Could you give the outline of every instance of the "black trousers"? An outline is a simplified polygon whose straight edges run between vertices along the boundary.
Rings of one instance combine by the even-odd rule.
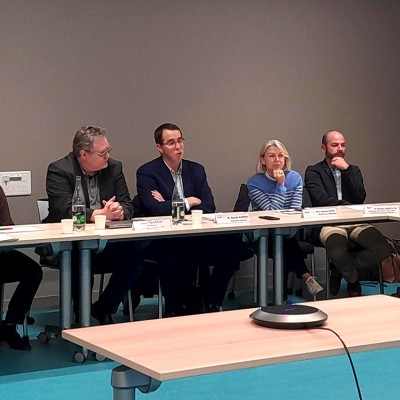
[[[6,321],[11,323],[22,324],[26,313],[30,308],[35,295],[42,279],[42,270],[39,264],[25,254],[15,250],[0,253],[0,282],[4,283],[19,282],[11,298],[6,315]]]
[[[199,268],[203,269],[212,266],[211,275],[204,288],[205,302],[211,305],[221,306],[230,280],[235,272],[239,268],[241,248],[240,243],[241,239],[239,235],[227,234],[228,235],[203,236],[161,239],[152,241],[151,254],[160,263],[159,273],[166,304],[166,312],[175,312],[183,305],[188,303],[193,295],[194,288],[193,283],[196,279]]]
[[[123,242],[109,242],[101,253],[96,253],[92,250],[91,259],[92,287],[93,287],[93,275],[101,273],[111,273],[109,281],[98,301],[98,305],[103,312],[112,314],[116,312],[125,295],[132,286],[137,283],[143,271],[144,266],[143,261],[143,249],[149,243],[146,241],[127,241]],[[74,312],[76,317],[79,315],[79,299],[80,295],[79,274],[79,253],[77,248],[73,248],[72,253],[72,295]]]

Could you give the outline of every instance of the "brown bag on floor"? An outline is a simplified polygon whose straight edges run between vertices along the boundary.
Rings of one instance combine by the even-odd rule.
[[[388,238],[386,238],[387,241],[392,250],[391,257],[381,262],[382,277],[385,282],[392,283],[396,283],[400,282],[400,240],[396,240]]]

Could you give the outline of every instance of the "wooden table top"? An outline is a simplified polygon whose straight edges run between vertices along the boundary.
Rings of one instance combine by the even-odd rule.
[[[322,329],[282,330],[266,328],[255,324],[249,316],[254,309],[243,309],[233,311],[127,323],[67,330],[62,333],[63,338],[159,380],[165,380],[301,360],[344,354],[345,352],[338,338],[331,332]],[[400,346],[400,300],[391,296],[375,295],[354,298],[338,299],[304,303],[319,308],[328,314],[328,319],[324,326],[334,330],[341,336],[351,352],[359,352]]]

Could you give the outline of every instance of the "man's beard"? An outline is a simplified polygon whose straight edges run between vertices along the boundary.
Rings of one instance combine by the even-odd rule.
[[[328,159],[332,160],[335,157],[339,157],[343,158],[345,157],[345,153],[341,152],[336,152],[338,153],[327,153]]]

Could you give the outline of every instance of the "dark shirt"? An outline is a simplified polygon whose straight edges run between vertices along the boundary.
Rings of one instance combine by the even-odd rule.
[[[58,222],[64,218],[71,218],[72,212],[72,198],[75,186],[75,179],[77,175],[82,176],[82,171],[77,160],[72,153],[57,161],[50,164],[48,168],[46,182],[46,188],[49,200],[49,215],[43,222]],[[133,208],[120,161],[109,159],[107,167],[99,171],[98,176],[98,184],[101,200],[108,200],[115,195],[116,201],[120,203],[124,211],[125,220],[133,217]],[[90,202],[86,179],[82,179],[82,185],[87,206],[86,211],[88,222],[92,216],[93,210],[89,208]]]

